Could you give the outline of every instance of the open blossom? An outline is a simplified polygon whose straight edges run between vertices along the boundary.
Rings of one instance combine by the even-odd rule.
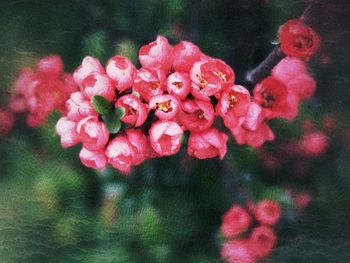
[[[84,79],[93,73],[97,73],[104,74],[105,72],[104,68],[103,67],[98,59],[90,56],[86,56],[83,60],[81,65],[74,71],[73,76],[76,83],[77,83],[80,87]]]
[[[247,230],[251,223],[251,218],[248,212],[243,208],[240,206],[236,205],[234,206],[233,206],[227,211],[223,217],[221,228],[221,231],[224,236],[228,238],[233,237],[241,233],[242,232]]]
[[[258,226],[253,229],[251,235],[249,239],[249,242],[250,250],[254,257],[262,258],[267,256],[271,253],[277,242],[277,238],[272,228],[267,226]]]
[[[149,137],[151,145],[155,152],[162,156],[167,156],[175,154],[178,152],[181,146],[181,138],[183,131],[177,123],[173,121],[158,121],[153,123],[149,131]]]
[[[218,96],[218,95],[226,85],[232,85],[235,79],[235,75],[231,67],[221,60],[217,59],[211,59],[207,60],[201,61],[195,63],[192,68],[190,72],[190,76],[192,81],[192,88],[191,92],[194,97],[198,99],[207,100],[214,95]]]
[[[172,65],[173,59],[173,49],[166,38],[162,36],[157,36],[157,39],[147,45],[142,46],[139,51],[139,60],[142,66],[142,67],[146,68],[150,70],[160,70],[169,71]]]
[[[150,71],[144,68],[142,68],[138,71],[133,87],[133,91],[138,92],[142,98],[143,99],[147,102],[149,102],[150,98],[156,95],[163,94],[163,93],[165,89],[165,83],[166,77],[163,71],[160,70],[156,71]]]
[[[122,92],[132,86],[137,73],[137,70],[133,63],[127,58],[123,56],[115,56],[111,58],[110,58],[107,63],[106,68],[107,75],[115,82],[116,87],[119,92]]]
[[[221,255],[225,260],[225,262],[232,263],[255,263],[256,261],[254,257],[246,240],[234,240],[224,244],[221,250]]]
[[[212,126],[215,118],[215,114],[214,109],[211,103],[207,101],[186,99],[188,100],[182,102],[182,109],[179,113],[179,118],[182,125],[187,130],[194,131],[202,131],[207,129]]]
[[[12,129],[14,125],[15,119],[15,117],[13,113],[9,111],[4,109],[0,109],[0,137],[3,136],[8,135]]]
[[[308,73],[306,67],[305,62],[300,59],[292,57],[286,57],[279,62],[272,70],[272,76],[278,79],[286,85],[289,90],[295,93],[302,99],[306,99],[312,96],[315,91],[316,87],[316,82]]]
[[[95,151],[89,150],[83,147],[80,152],[79,155],[79,157],[82,163],[87,167],[93,168],[96,169],[104,169],[107,165],[107,159],[105,153],[105,149],[103,148]]]
[[[152,97],[149,102],[149,109],[154,109],[155,111],[155,115],[161,120],[171,120],[175,118],[180,109],[180,102],[176,97],[172,95],[165,94],[163,95],[157,95]]]
[[[70,99],[68,99],[66,103],[67,115],[68,118],[73,121],[79,121],[84,118],[90,116],[95,116],[99,115],[97,113],[92,106],[90,101],[85,98],[81,92],[75,92],[70,95]]]
[[[200,51],[199,47],[190,42],[184,41],[181,42],[174,46],[174,52],[173,67],[175,71],[184,72],[189,72],[195,62],[200,60],[201,51]]]
[[[146,120],[148,115],[148,108],[146,104],[142,103],[138,97],[133,94],[128,94],[119,98],[115,104],[115,107],[124,107],[125,111],[125,114],[121,119],[122,122],[127,123],[136,127],[138,127],[142,125]]]
[[[260,223],[270,225],[274,225],[279,221],[281,214],[281,209],[278,203],[272,200],[267,199],[260,201],[254,208],[254,213],[255,217]]]
[[[328,147],[329,143],[328,139],[324,133],[315,131],[317,132],[311,132],[304,135],[300,143],[299,142],[299,147],[301,150],[302,154],[306,155],[304,156],[316,157],[320,156],[325,153]]]
[[[216,110],[217,112],[223,119],[225,126],[229,128],[232,128],[238,125],[241,125],[248,110],[248,106],[250,102],[250,94],[248,90],[242,86],[235,85],[225,89],[222,94],[217,105]]]
[[[281,50],[288,56],[296,57],[304,59],[308,59],[309,58],[316,53],[320,45],[320,38],[318,34],[310,27],[306,25],[299,19],[295,19],[287,21],[280,29],[279,32],[279,38]]]
[[[175,72],[171,74],[170,74],[167,79],[167,89],[168,93],[176,96],[180,99],[182,100],[186,98],[189,93],[191,89],[191,81],[189,76],[187,73]]]
[[[211,128],[201,132],[191,132],[189,137],[188,144],[188,154],[199,159],[204,159],[213,158],[217,156],[221,159],[223,159],[226,153],[227,149],[227,145],[226,145],[228,138],[226,134],[221,132],[215,128]]]
[[[255,101],[264,108],[265,114],[266,119],[277,118],[284,118],[288,120],[292,120],[297,116],[298,112],[298,107],[299,99],[294,92],[290,92],[285,84],[276,78],[271,76],[266,78],[256,85],[253,91]]]
[[[70,147],[80,142],[76,129],[77,123],[68,119],[67,117],[61,117],[57,123],[56,126],[56,131],[57,133],[60,137],[62,147],[67,148],[65,147]]]
[[[92,73],[89,75],[82,81],[81,86],[81,90],[84,95],[89,99],[93,96],[97,95],[102,96],[108,100],[108,101],[112,101],[114,98],[115,94],[115,90],[114,85],[112,81],[107,75],[98,73]]]
[[[104,147],[108,141],[109,137],[109,133],[104,123],[99,121],[97,117],[95,116],[90,116],[83,119],[78,123],[77,128],[77,132],[80,140],[83,144],[86,149],[92,150],[96,150],[100,149]]]
[[[128,140],[133,150],[133,157],[132,164],[134,165],[138,165],[142,163],[146,158],[147,144],[147,139],[145,134],[141,131],[137,129],[127,129],[125,132]]]

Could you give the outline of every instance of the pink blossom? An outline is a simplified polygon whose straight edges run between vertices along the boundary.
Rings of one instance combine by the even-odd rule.
[[[312,132],[305,134],[300,142],[300,146],[299,146],[302,152],[305,156],[314,157],[318,157],[324,154],[328,147],[329,143],[328,139],[324,133],[315,131],[317,132]]]
[[[248,110],[248,106],[250,102],[250,94],[248,90],[242,86],[235,85],[225,89],[222,94],[217,105],[216,110],[219,115],[223,118],[225,126],[229,128],[233,128],[238,125],[241,125]]]
[[[141,131],[137,129],[126,129],[125,132],[130,145],[133,151],[133,155],[132,162],[133,165],[138,165],[142,163],[146,158],[147,143],[147,139],[144,133]]]
[[[106,69],[107,75],[114,81],[119,92],[122,92],[132,86],[137,73],[137,70],[133,63],[127,58],[123,56],[113,56],[115,57],[110,58],[108,62],[107,61]]]
[[[183,131],[177,123],[173,121],[158,121],[153,123],[149,131],[149,138],[151,145],[155,152],[162,156],[166,156],[175,154],[179,151],[181,144],[181,138]]]
[[[103,67],[98,59],[90,56],[86,56],[83,60],[81,65],[74,71],[73,76],[76,83],[77,83],[80,87],[84,79],[93,73],[97,73],[104,74],[105,72]]]
[[[89,75],[82,81],[81,86],[81,90],[84,95],[89,99],[93,96],[97,95],[102,96],[109,101],[113,100],[115,96],[115,90],[114,85],[112,81],[107,75],[98,73],[92,73]]]
[[[195,62],[190,72],[190,76],[192,81],[192,88],[191,92],[194,97],[198,99],[207,100],[214,95],[218,96],[219,94],[226,85],[232,85],[235,79],[235,75],[231,67],[221,60],[217,59],[209,59],[211,60]]]
[[[99,115],[97,113],[92,106],[89,100],[86,99],[81,92],[75,92],[71,94],[70,99],[68,99],[66,103],[67,115],[68,119],[75,121],[79,121],[84,118],[90,116],[95,116]]]
[[[234,240],[224,244],[221,250],[221,255],[225,260],[225,262],[232,263],[255,263],[255,259],[251,252],[247,242],[245,241],[247,240],[240,240],[238,241]]]
[[[148,109],[146,104],[142,103],[138,97],[132,94],[128,94],[119,98],[115,104],[115,107],[124,107],[125,111],[125,115],[122,117],[121,121],[137,127],[141,126],[146,120],[148,115]]]
[[[168,93],[176,96],[180,99],[182,100],[186,98],[189,93],[191,89],[191,81],[189,75],[185,73],[177,72],[175,72],[168,76],[167,81],[167,89]]]
[[[98,150],[102,148],[107,144],[109,137],[109,133],[104,123],[99,121],[97,116],[89,116],[79,121],[78,125],[77,126],[77,131],[79,138],[83,144],[85,148],[86,148],[93,151]]]
[[[95,151],[89,150],[83,147],[80,152],[79,155],[79,157],[82,163],[87,167],[93,168],[96,169],[104,169],[107,165],[107,159],[105,154],[105,150],[103,148]]]
[[[134,91],[138,92],[142,98],[143,99],[147,102],[149,102],[150,98],[156,95],[163,94],[165,88],[164,86],[166,77],[163,71],[157,70],[159,71],[150,71],[144,68],[141,68],[138,72],[135,81],[134,80],[133,91]]]
[[[206,101],[198,100],[194,100],[188,99],[182,103],[182,111],[179,112],[179,117],[181,124],[185,127],[183,128],[192,131],[202,131],[209,128],[213,124],[215,116],[214,109],[211,103]]]
[[[191,132],[189,137],[188,144],[188,154],[199,159],[204,159],[213,158],[217,156],[221,159],[223,159],[226,153],[227,149],[226,142],[227,144],[228,136],[224,133],[220,132],[215,128],[211,128],[200,132]]]
[[[172,65],[173,59],[173,49],[165,37],[158,35],[156,41],[151,42],[147,45],[142,46],[139,51],[139,60],[142,66],[142,67],[146,68],[150,70],[160,70],[169,71]]]
[[[193,65],[195,62],[200,60],[200,56],[201,52],[198,46],[194,45],[193,43],[185,41],[183,41],[174,46],[174,54],[173,67],[175,71],[184,72],[188,73],[191,69]]]
[[[257,204],[254,209],[254,213],[255,217],[260,223],[268,225],[274,225],[279,221],[281,214],[281,210],[280,205],[276,202],[272,200],[266,199],[264,199]]]
[[[312,199],[311,195],[307,192],[298,192],[300,193],[296,193],[294,200],[294,204],[297,209],[302,210],[306,208],[308,206]]]
[[[56,131],[57,133],[60,137],[62,147],[65,148],[70,147],[80,142],[80,140],[77,133],[76,128],[77,125],[76,122],[70,120],[66,117],[61,117],[58,121],[56,125]]]
[[[249,214],[245,209],[240,206],[236,205],[233,205],[224,215],[222,221],[221,227],[221,231],[224,236],[228,238],[234,237],[242,232],[247,230],[251,223],[251,218]]]
[[[5,109],[1,109],[0,107],[0,137],[8,135],[11,131],[14,125],[15,119],[15,117],[13,113]]]
[[[251,235],[249,239],[249,244],[250,250],[253,256],[256,257],[261,258],[266,257],[271,253],[277,242],[277,238],[272,228],[267,226],[258,226],[253,229]]]
[[[40,73],[41,73],[51,78],[58,78],[59,76],[63,71],[63,62],[59,55],[52,55],[43,58],[39,61],[37,66]]]
[[[149,108],[150,110],[154,109],[155,111],[155,115],[161,120],[171,120],[175,118],[180,109],[180,102],[176,97],[172,95],[165,94],[163,95],[157,95],[152,97],[149,102]]]

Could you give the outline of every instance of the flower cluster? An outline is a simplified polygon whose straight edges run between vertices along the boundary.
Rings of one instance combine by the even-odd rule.
[[[320,38],[318,34],[310,27],[306,25],[300,19],[288,20],[284,25],[282,25],[279,31],[279,38],[281,50],[288,56],[296,57],[301,59],[308,60],[311,56],[315,54],[319,48],[320,44]]]
[[[139,51],[139,61],[142,66],[139,70],[127,57],[115,56],[108,60],[105,69],[96,58],[86,57],[79,68],[73,74],[75,83],[80,87],[80,91],[73,93],[66,103],[66,115],[57,123],[57,131],[60,136],[63,147],[68,147],[80,142],[84,145],[80,155],[82,163],[89,167],[103,169],[108,163],[126,175],[133,165],[137,165],[150,158],[173,155],[179,151],[184,133],[188,136],[188,154],[193,157],[203,159],[218,157],[222,160],[226,153],[228,135],[217,128],[219,118],[239,144],[247,144],[259,148],[265,141],[274,140],[274,134],[266,122],[273,118],[284,118],[291,120],[296,116],[299,101],[312,96],[316,83],[307,73],[305,62],[296,58],[286,57],[273,70],[272,75],[256,85],[252,96],[245,87],[235,84],[235,74],[232,68],[223,61],[206,55],[192,42],[183,41],[172,47],[164,36],[158,36],[156,41],[141,47]],[[111,129],[110,120],[115,111],[121,112],[119,118],[123,125],[121,129]]]
[[[260,259],[267,257],[271,253],[277,242],[277,238],[272,226],[277,224],[281,215],[281,209],[278,203],[272,200],[264,199],[255,205],[248,202],[247,208],[237,205],[232,206],[224,215],[221,227],[221,233],[226,240],[222,247],[221,254],[225,261],[231,263],[253,263]]]
[[[9,105],[10,109],[14,112],[21,112],[28,111],[27,122],[30,127],[35,127],[44,123],[51,112],[55,109],[64,115],[65,111],[64,105],[70,94],[76,90],[76,86],[71,75],[64,72],[62,60],[57,54],[42,58],[38,63],[36,69],[24,68],[15,82],[13,91]]]

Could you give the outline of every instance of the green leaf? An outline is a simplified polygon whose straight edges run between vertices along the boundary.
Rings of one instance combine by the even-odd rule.
[[[91,98],[91,102],[94,108],[99,114],[106,115],[111,113],[112,111],[112,106],[110,102],[102,96],[96,95]]]
[[[124,107],[116,107],[110,114],[104,115],[102,117],[104,120],[106,124],[106,126],[109,132],[113,134],[118,133],[121,128],[121,123],[120,119],[125,115],[125,111]]]

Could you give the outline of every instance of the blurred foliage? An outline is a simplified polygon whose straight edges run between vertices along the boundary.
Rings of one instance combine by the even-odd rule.
[[[53,114],[44,126],[31,131],[24,123],[23,116],[19,117],[13,135],[0,139],[0,262],[220,262],[220,240],[218,233],[222,215],[234,201],[239,203],[268,197],[280,201],[284,208],[282,221],[278,228],[279,244],[273,256],[265,262],[349,262],[350,211],[349,207],[350,193],[349,127],[349,34],[344,27],[347,16],[341,17],[342,7],[335,6],[333,15],[323,19],[326,25],[320,29],[324,45],[319,55],[311,64],[310,69],[318,82],[318,89],[315,97],[300,108],[301,114],[295,122],[275,121],[271,124],[279,140],[266,145],[266,149],[278,149],[280,140],[288,141],[302,137],[300,122],[307,117],[319,123],[324,114],[332,113],[337,122],[337,128],[330,136],[332,143],[328,153],[319,159],[307,160],[307,171],[301,175],[287,166],[272,172],[265,168],[258,156],[258,150],[230,143],[228,153],[224,161],[200,161],[189,158],[182,152],[176,156],[148,162],[137,168],[127,179],[111,169],[101,172],[95,172],[81,166],[78,157],[79,146],[62,150],[54,128],[59,114]],[[13,82],[22,66],[32,66],[39,57],[58,52],[63,58],[67,72],[74,70],[86,54],[96,56],[104,63],[114,54],[127,55],[136,63],[139,46],[155,39],[157,34],[165,34],[173,44],[183,39],[195,42],[206,53],[223,59],[233,66],[240,84],[246,72],[260,62],[272,48],[278,27],[286,20],[300,15],[307,1],[258,0],[212,1],[171,0],[95,1],[78,0],[18,1],[3,0],[0,4],[0,62],[1,105],[5,105]],[[286,189],[307,190],[313,194],[311,205],[303,212],[296,210]],[[322,57],[327,56],[332,63],[323,63]]]

